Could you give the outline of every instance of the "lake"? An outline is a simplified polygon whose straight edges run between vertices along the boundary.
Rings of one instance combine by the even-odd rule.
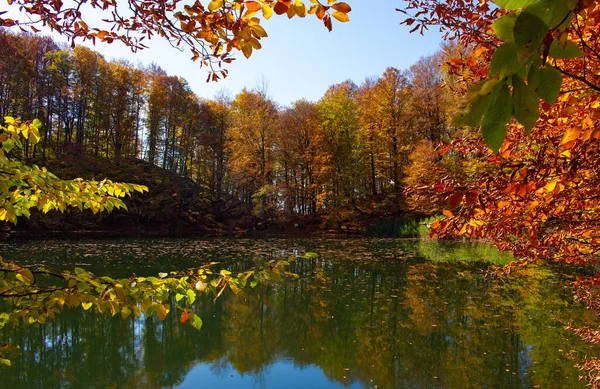
[[[143,276],[200,265],[214,260],[232,271],[248,268],[267,259],[297,256],[288,269],[300,277],[244,290],[244,294],[236,296],[228,292],[215,301],[210,295],[198,299],[194,306],[204,322],[201,332],[179,323],[177,315],[168,315],[164,323],[155,317],[122,319],[74,309],[45,325],[26,325],[0,330],[0,343],[19,344],[21,351],[12,357],[13,367],[1,369],[0,387],[13,388],[270,388],[584,388],[575,365],[582,355],[599,353],[563,328],[570,323],[598,325],[595,315],[574,303],[567,283],[576,275],[558,275],[551,268],[534,266],[497,278],[486,276],[489,266],[506,264],[510,258],[485,245],[385,239],[142,239],[128,240],[41,241],[0,245],[3,258],[28,264],[41,263],[58,268],[83,267],[95,273],[123,277],[133,274]],[[319,257],[301,258],[306,252],[316,252]]]

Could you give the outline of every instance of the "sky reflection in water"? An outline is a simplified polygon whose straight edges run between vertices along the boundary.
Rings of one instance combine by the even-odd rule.
[[[124,276],[133,273],[145,275],[216,260],[231,270],[239,270],[270,257],[284,257],[293,252],[317,251],[320,258],[294,260],[290,270],[300,275],[300,279],[245,290],[244,296],[227,295],[215,302],[210,298],[200,298],[194,307],[205,322],[201,332],[179,324],[176,315],[169,315],[165,322],[143,318],[124,320],[72,310],[46,326],[27,326],[2,330],[2,341],[20,344],[22,352],[13,358],[14,368],[2,370],[1,388],[58,387],[91,388],[129,387],[320,388],[481,388],[571,388],[584,387],[568,353],[572,349],[577,357],[591,350],[562,327],[569,322],[582,323],[592,320],[589,313],[573,304],[566,282],[547,269],[533,268],[497,280],[483,279],[489,263],[504,264],[508,259],[482,246],[470,244],[439,245],[434,242],[413,242],[381,239],[301,240],[281,239],[259,240],[173,240],[141,240],[64,242],[52,241],[0,246],[1,253],[8,259],[60,267],[78,265],[96,272]]]

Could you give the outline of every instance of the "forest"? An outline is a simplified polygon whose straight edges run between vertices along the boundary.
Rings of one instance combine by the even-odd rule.
[[[129,1],[131,16],[119,15],[117,2],[93,1],[86,5],[104,11],[112,9],[111,29],[86,24],[81,11],[43,0],[14,0],[24,14],[69,39],[70,46],[44,36],[26,20],[0,18],[0,117],[4,117],[0,155],[0,220],[12,224],[70,208],[87,210],[89,218],[134,211],[146,219],[140,201],[156,191],[141,170],[124,177],[109,172],[133,164],[194,188],[180,193],[167,187],[158,208],[172,202],[176,218],[193,213],[219,227],[210,232],[246,233],[270,227],[314,225],[310,241],[264,241],[270,249],[247,250],[257,243],[238,240],[199,240],[198,247],[182,253],[172,248],[158,270],[154,258],[141,271],[130,258],[144,256],[136,241],[73,244],[55,265],[50,257],[41,262],[0,261],[0,295],[9,303],[0,314],[0,327],[45,324],[69,309],[147,320],[140,331],[167,331],[167,314],[175,312],[180,322],[201,330],[202,296],[248,299],[255,292],[262,308],[252,317],[262,340],[272,336],[262,325],[271,312],[263,303],[270,298],[287,300],[289,290],[300,290],[308,305],[320,292],[336,294],[300,318],[299,334],[318,321],[335,336],[332,357],[322,345],[310,361],[341,386],[348,386],[347,340],[388,325],[374,311],[394,312],[392,333],[381,348],[376,337],[368,338],[374,354],[394,344],[394,355],[380,364],[394,367],[381,376],[392,386],[415,386],[409,371],[395,358],[409,349],[408,335],[397,335],[399,328],[411,328],[433,346],[434,368],[479,350],[472,342],[487,344],[490,325],[510,347],[510,362],[505,350],[493,350],[495,364],[483,372],[506,388],[577,385],[536,376],[537,355],[546,355],[539,336],[544,330],[529,327],[543,323],[557,332],[556,359],[569,359],[589,386],[600,388],[600,311],[598,257],[600,250],[600,128],[600,3],[589,0],[403,0],[397,11],[412,34],[438,29],[446,40],[436,54],[420,59],[406,70],[389,67],[381,75],[331,85],[317,101],[299,100],[286,107],[271,99],[266,82],[231,95],[224,91],[211,99],[198,98],[183,77],[169,75],[156,64],[136,65],[126,60],[110,61],[91,49],[74,44],[79,40],[117,42],[141,51],[154,33],[191,52],[213,82],[225,78],[235,52],[249,59],[268,35],[259,22],[274,15],[291,18],[317,17],[328,31],[349,20],[350,5],[342,1],[218,0],[179,7],[177,2]],[[493,245],[510,259],[495,262],[490,254],[446,258],[447,247],[469,247],[473,241]],[[461,317],[449,318],[448,291],[434,280],[448,278],[469,298],[460,301]],[[417,237],[420,230],[437,248],[424,250],[422,243],[373,239],[365,236]],[[451,372],[443,376],[421,377],[418,382],[450,388]],[[16,350],[9,343],[0,348],[0,364],[9,366]],[[361,364],[355,384],[370,388],[368,364]],[[478,303],[498,312],[498,320],[470,311]],[[370,300],[353,313],[349,293],[366,297]],[[351,327],[352,320],[336,321],[336,315],[352,313],[363,324]],[[273,345],[257,344],[258,359],[271,355]],[[208,247],[212,250],[201,262],[184,259]],[[474,388],[488,385],[466,375],[459,380]],[[7,246],[9,254],[27,253],[30,245]],[[131,253],[114,260],[115,247],[132,247]],[[72,170],[88,166],[89,159],[105,167],[86,172]],[[563,372],[547,359],[538,371]],[[157,247],[187,247],[183,242],[159,241]],[[88,261],[100,246],[107,260]],[[121,267],[133,270],[129,278],[115,279]],[[225,215],[236,220],[236,229],[226,228]],[[516,285],[536,285],[531,292],[519,292]],[[482,337],[461,337],[463,327]],[[398,225],[415,228],[404,236]],[[232,317],[227,328],[241,331]],[[355,285],[367,273],[370,284]],[[9,334],[15,344],[26,336]],[[109,272],[98,277],[91,269]],[[49,166],[59,177],[38,166]]]
[[[260,221],[292,220],[329,212],[332,226],[340,227],[335,219],[342,211],[357,212],[357,205],[373,199],[379,200],[379,207],[395,206],[395,211],[407,210],[402,192],[406,185],[417,184],[428,167],[422,165],[429,159],[441,167],[433,147],[442,140],[449,141],[456,130],[447,125],[454,98],[451,87],[439,88],[443,83],[451,81],[447,61],[461,49],[451,43],[434,55],[422,59],[405,71],[389,67],[382,75],[364,80],[359,86],[350,80],[331,86],[316,103],[300,99],[287,108],[270,99],[267,88],[241,91],[234,96],[224,93],[213,100],[200,99],[191,90],[185,79],[167,74],[157,65],[140,68],[124,60],[111,62],[82,45],[71,49],[40,35],[3,31],[0,61],[0,115],[39,119],[42,123],[39,144],[23,148],[23,158],[44,166],[67,155],[80,154],[115,160],[122,158],[140,159],[190,179],[202,187],[212,201],[219,201],[224,197],[236,199],[248,205],[251,213]],[[433,212],[434,208],[421,207],[420,211]]]

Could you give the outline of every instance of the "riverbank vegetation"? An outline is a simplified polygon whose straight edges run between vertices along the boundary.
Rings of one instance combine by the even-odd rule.
[[[312,218],[325,228],[354,232],[370,228],[374,234],[411,234],[418,224],[397,219],[442,214],[444,218],[431,223],[433,237],[487,238],[516,257],[506,270],[536,262],[559,262],[571,268],[596,268],[600,249],[598,208],[600,204],[599,83],[600,51],[598,33],[600,6],[594,1],[501,0],[472,2],[405,0],[404,23],[416,31],[431,27],[440,28],[452,41],[431,57],[423,58],[408,70],[391,69],[358,85],[350,80],[331,86],[318,102],[299,101],[286,108],[278,105],[263,87],[205,101],[196,97],[182,78],[170,76],[156,66],[137,68],[124,61],[110,62],[87,48],[68,49],[37,35],[1,32],[0,114],[40,119],[39,142],[26,142],[15,150],[7,137],[1,147],[11,158],[25,163],[63,161],[67,155],[86,155],[119,161],[125,158],[137,158],[195,182],[215,204],[232,199],[246,205],[247,229]],[[197,57],[226,60],[234,48],[249,56],[264,31],[248,14],[235,24],[216,19],[235,35],[210,38],[210,27],[194,36],[215,50],[212,55],[199,53]],[[580,276],[575,283],[577,299],[592,309],[600,307],[597,291],[600,276]],[[253,11],[303,16],[308,9],[283,1],[250,1]],[[78,26],[79,36],[66,29],[66,36],[124,40],[128,37]],[[242,2],[212,2],[206,15],[195,9],[188,11],[204,21],[223,6],[225,16]],[[593,385],[600,386],[600,360],[591,358],[582,365]],[[31,269],[8,266],[6,272],[27,286],[33,282]],[[594,328],[571,328],[591,343],[600,343],[600,331]],[[188,16],[180,16],[181,30],[166,30],[167,35],[197,31]],[[330,9],[319,4],[310,9],[331,29]],[[349,7],[335,3],[331,16],[345,22]],[[118,309],[133,309],[133,288],[121,303]],[[241,280],[221,274],[233,290]],[[111,304],[100,295],[97,306],[101,311]],[[60,293],[79,293],[72,284]],[[224,290],[225,284],[217,280],[213,291]],[[4,219],[15,221],[7,206]],[[81,275],[62,275],[65,282]],[[53,14],[42,7],[35,13]],[[112,280],[107,288],[119,289]],[[186,42],[194,50],[194,39]],[[156,280],[168,289],[168,282]]]
[[[439,88],[448,74],[447,61],[459,48],[450,46],[404,70],[389,67],[382,75],[368,79],[358,85],[349,80],[332,86],[318,102],[300,100],[285,108],[270,98],[267,90],[245,90],[234,96],[222,95],[213,100],[197,98],[183,78],[166,74],[159,66],[138,67],[124,60],[108,62],[99,54],[85,47],[69,48],[43,36],[3,31],[0,35],[2,46],[0,65],[0,116],[12,115],[24,118],[41,118],[40,141],[35,147],[25,149],[22,156],[25,160],[53,167],[54,171],[71,177],[107,176],[114,180],[136,180],[135,174],[117,174],[125,168],[115,169],[107,166],[132,164],[131,160],[138,159],[190,180],[198,186],[197,194],[211,203],[205,213],[222,213],[227,203],[236,202],[246,205],[243,227],[248,228],[301,219],[318,219],[325,228],[365,230],[362,220],[386,216],[400,218],[409,210],[402,191],[406,184],[417,184],[432,172],[430,164],[439,165],[434,148],[437,142],[450,139],[455,130],[448,126],[449,106],[453,103],[450,90]],[[147,181],[148,172],[139,171],[137,181]],[[412,208],[429,211],[433,207],[413,204]],[[80,161],[101,161],[93,164]],[[150,211],[144,217],[153,218]]]

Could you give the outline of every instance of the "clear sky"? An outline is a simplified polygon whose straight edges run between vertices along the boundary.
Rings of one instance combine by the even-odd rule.
[[[409,34],[409,28],[399,24],[403,18],[395,9],[405,4],[400,0],[345,0],[351,5],[350,22],[342,24],[333,19],[333,31],[329,32],[314,15],[308,15],[304,19],[273,15],[272,19],[261,22],[270,36],[261,40],[263,48],[254,52],[249,60],[239,53],[229,68],[229,77],[216,83],[206,83],[207,71],[191,60],[190,52],[180,52],[158,37],[146,43],[151,47],[134,54],[126,47],[117,43],[109,44],[98,43],[93,48],[109,59],[123,58],[135,63],[156,63],[171,75],[177,75],[186,79],[194,92],[200,96],[209,98],[223,88],[234,95],[245,87],[252,89],[262,77],[268,81],[269,95],[280,104],[287,105],[300,98],[317,101],[330,85],[350,79],[359,84],[367,77],[381,75],[386,68],[391,66],[405,70],[420,57],[432,54],[438,50],[441,40],[439,32],[431,30],[423,36],[417,33]]]

